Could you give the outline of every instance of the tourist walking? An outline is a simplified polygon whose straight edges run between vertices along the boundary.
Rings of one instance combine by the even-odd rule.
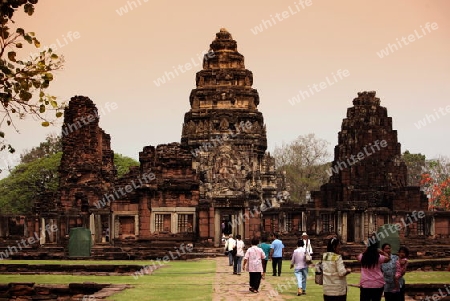
[[[391,256],[382,250],[377,248],[378,244],[378,239],[373,235],[369,240],[367,249],[356,257],[361,263],[360,290],[360,301],[380,301],[383,293],[385,281],[381,268],[381,264],[389,262]]]
[[[259,241],[257,238],[253,238],[251,242],[252,247],[248,249],[245,254],[243,264],[243,271],[248,270],[249,274],[249,286],[250,286],[249,290],[254,293],[258,293],[259,288],[261,281],[263,270],[262,262],[265,260],[265,255],[263,250],[257,246]]]
[[[244,256],[244,243],[241,239],[241,235],[237,234],[239,235],[236,235],[236,246],[237,250],[236,254],[234,258],[233,274],[241,275],[241,268],[242,260]]]
[[[342,257],[340,254],[340,240],[335,237],[330,239],[327,245],[327,250],[322,256],[323,284],[323,289],[324,301],[346,301],[347,297],[347,283],[346,276],[351,273],[351,269],[345,267]]]
[[[394,280],[395,289],[394,287],[394,293],[398,294],[398,296],[397,300],[400,301],[404,301],[405,299],[405,281],[403,277],[405,275],[408,262],[409,251],[408,248],[404,247],[400,247],[398,253],[398,259],[396,263],[396,270]]]
[[[297,243],[297,247],[292,254],[292,257],[290,267],[291,269],[294,268],[294,274],[297,280],[297,284],[298,288],[297,292],[297,296],[299,296],[306,293],[307,268],[306,259],[306,250],[304,247],[304,242],[300,239]]]
[[[236,242],[233,238],[233,235],[231,234],[229,234],[228,238],[226,241],[224,249],[226,253],[227,252],[228,252],[229,266],[233,266],[233,261],[234,255],[233,257],[232,251],[236,244]]]
[[[263,270],[262,279],[266,279],[265,278],[267,263],[269,260],[271,244],[267,243],[268,238],[267,237],[265,234],[261,239],[261,243],[257,245],[264,251],[265,257],[262,263]]]
[[[385,283],[384,286],[384,295],[385,301],[394,301],[398,300],[398,295],[394,292],[395,284],[396,264],[398,260],[398,256],[394,254],[391,254],[392,250],[391,246],[388,242],[382,245],[382,249],[386,254],[390,255],[390,261],[381,265],[381,267],[383,274]]]
[[[312,255],[313,253],[313,248],[312,250],[311,242],[306,232],[303,232],[302,235],[302,239],[304,243],[304,248],[305,246],[306,252],[307,252]]]
[[[284,245],[280,239],[279,240],[279,235],[276,233],[273,235],[275,239],[272,241],[270,254],[269,257],[269,261],[271,258],[272,262],[273,276],[281,276],[282,264],[282,260]]]

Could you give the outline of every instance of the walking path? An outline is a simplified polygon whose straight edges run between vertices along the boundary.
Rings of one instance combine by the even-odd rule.
[[[276,290],[272,286],[267,280],[262,280],[259,290],[259,293],[253,293],[249,291],[249,273],[242,271],[240,275],[233,275],[233,267],[228,265],[228,258],[224,256],[222,257],[216,257],[216,273],[214,283],[213,301],[240,300],[265,300],[263,301],[272,300],[276,301],[284,299],[275,295]],[[266,275],[266,279],[268,279],[267,274]]]

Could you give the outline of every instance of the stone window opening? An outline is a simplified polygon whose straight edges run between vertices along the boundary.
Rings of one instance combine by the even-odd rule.
[[[171,214],[156,214],[155,217],[155,231],[160,232],[170,232],[171,230]]]
[[[178,231],[176,232],[193,232],[193,214],[179,214],[178,217]]]
[[[421,218],[423,219],[418,219],[417,222],[417,235],[418,235],[422,236],[425,235],[425,219]]]
[[[329,214],[321,214],[322,226],[322,232],[324,233],[328,233],[332,231],[332,227],[331,223],[330,216]]]
[[[291,232],[293,229],[293,223],[292,214],[290,213],[286,213],[284,217],[285,229],[286,232]]]

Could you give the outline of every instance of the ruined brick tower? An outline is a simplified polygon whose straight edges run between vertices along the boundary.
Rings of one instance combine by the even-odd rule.
[[[226,227],[233,221],[239,221],[239,216],[250,215],[249,209],[258,207],[265,201],[276,207],[277,187],[274,160],[266,153],[267,145],[266,132],[262,113],[258,111],[259,97],[257,90],[252,88],[253,73],[245,68],[243,55],[237,51],[237,43],[226,29],[222,29],[216,35],[216,39],[211,43],[209,52],[205,56],[202,70],[196,73],[196,89],[192,90],[190,97],[191,110],[185,114],[181,141],[181,145],[189,148],[193,156],[193,166],[200,178],[200,218],[207,220],[214,220],[215,225],[200,224],[200,233],[207,233],[215,238],[216,245],[221,235],[221,224],[224,223]],[[255,215],[255,218],[242,223],[237,222],[236,229],[225,229],[225,233],[240,233],[244,238],[259,234],[260,228],[260,217]]]
[[[394,222],[398,218],[416,210],[427,210],[427,199],[418,187],[407,187],[407,168],[401,157],[401,146],[397,139],[397,131],[392,129],[392,118],[387,116],[387,109],[381,106],[375,92],[361,92],[353,101],[353,107],[347,109],[347,117],[343,120],[341,130],[338,135],[338,144],[335,148],[329,182],[321,187],[321,191],[312,193],[316,208],[335,208],[339,211],[337,215],[328,216],[324,219],[331,228],[334,224],[344,237],[350,241],[360,241],[382,224]],[[408,230],[416,228],[413,224]]]
[[[101,232],[101,223],[100,218],[91,221],[92,214],[95,210],[94,202],[102,198],[103,193],[107,192],[112,186],[115,180],[116,172],[113,160],[114,154],[110,146],[110,135],[105,133],[99,126],[99,113],[94,103],[88,97],[76,96],[70,100],[69,105],[65,110],[62,131],[62,147],[63,153],[59,169],[60,179],[58,192],[61,205],[61,210],[67,220],[66,224],[62,223],[62,233],[67,231],[66,227],[88,227],[94,232],[94,224]],[[104,208],[104,223],[108,223],[109,208]]]

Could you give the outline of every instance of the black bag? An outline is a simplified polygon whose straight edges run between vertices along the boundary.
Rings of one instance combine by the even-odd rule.
[[[224,254],[226,257],[228,255],[229,251],[225,251]]]
[[[231,252],[232,254],[232,256],[236,256],[237,252],[237,246],[234,246],[234,247]]]
[[[321,263],[317,263],[315,267],[315,283],[319,285],[323,285],[323,270],[322,261],[319,262]]]

